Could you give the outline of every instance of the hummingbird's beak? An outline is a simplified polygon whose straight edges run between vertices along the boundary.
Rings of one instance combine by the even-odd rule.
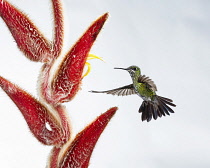
[[[116,68],[118,67],[114,68],[115,69],[117,69],[128,70],[127,68]]]

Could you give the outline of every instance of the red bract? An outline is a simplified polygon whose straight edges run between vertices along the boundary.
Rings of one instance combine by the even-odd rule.
[[[63,59],[57,70],[52,72],[51,69],[54,65],[55,61],[54,61],[44,65],[40,79],[41,86],[40,87],[41,94],[47,102],[48,102],[55,105],[61,103],[66,102],[72,99],[76,94],[79,89],[80,84],[82,77],[83,69],[88,56],[88,54],[95,40],[108,16],[108,14],[106,13],[95,21],[87,30],[83,35],[66,55]],[[49,73],[50,74],[55,77],[54,78],[50,80],[51,75],[50,77]]]
[[[94,147],[100,135],[103,131],[109,121],[115,113],[117,109],[116,107],[110,109],[106,112],[97,118],[93,123],[88,126],[76,136],[76,137],[67,149],[67,150],[64,156],[63,156],[59,165],[60,168],[74,168],[76,167],[87,168],[89,163],[90,157]]]
[[[4,0],[0,0],[0,15],[6,24],[15,40],[19,48],[24,54],[28,58],[33,61],[43,62],[44,64],[41,71],[39,82],[39,91],[40,97],[37,99],[16,85],[4,78],[0,76],[0,86],[18,107],[25,119],[32,133],[39,141],[45,145],[53,145],[48,165],[49,168],[84,168],[88,167],[91,154],[99,137],[112,117],[115,113],[117,109],[116,107],[110,109],[99,117],[76,136],[72,142],[70,124],[65,107],[62,103],[72,100],[78,91],[82,78],[83,70],[90,50],[93,44],[105,22],[108,16],[107,13],[98,18],[87,30],[69,51],[56,68],[63,45],[63,19],[62,8],[60,0],[52,0],[52,4],[54,15],[54,40],[51,42],[46,39],[27,16],[8,2]]]
[[[108,16],[108,14],[105,14],[102,16],[94,22],[84,34],[73,47],[66,56],[63,61],[55,76],[56,76],[52,82],[52,86],[51,84],[52,90],[53,100],[56,102],[63,102],[71,100],[74,97],[78,90],[81,79],[84,66],[89,52],[91,47],[102,27]]]
[[[23,115],[31,131],[37,139],[41,142],[46,145],[56,145],[61,143],[62,145],[63,140],[61,139],[65,139],[64,142],[66,142],[67,141],[69,137],[63,138],[65,137],[65,133],[63,128],[62,127],[61,122],[59,117],[52,113],[40,102],[38,101],[29,94],[7,80],[1,77],[0,78],[0,85],[1,87],[13,101],[19,109]],[[50,124],[51,130],[47,129],[46,124]]]
[[[52,48],[49,41],[47,41],[44,37],[31,21],[29,20],[27,16],[24,15],[21,11],[17,9],[6,1],[4,0],[0,0],[0,15],[6,24],[13,36],[17,44],[20,49],[30,60],[37,61],[45,62],[50,58],[52,57],[51,52],[51,48]]]

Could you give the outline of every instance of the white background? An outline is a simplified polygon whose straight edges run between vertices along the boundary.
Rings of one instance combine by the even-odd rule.
[[[110,16],[90,53],[103,57],[106,63],[96,60],[91,60],[92,66],[92,71],[83,81],[82,89],[72,102],[66,103],[67,109],[72,122],[73,136],[99,115],[111,107],[118,105],[119,109],[101,136],[91,157],[90,168],[169,168],[208,168],[210,164],[210,109],[209,104],[210,86],[210,79],[209,75],[210,67],[210,1],[182,0],[167,1],[143,0],[108,0],[104,1],[90,0],[63,0],[65,15],[65,45],[63,53],[65,54],[68,50],[94,20],[105,12],[109,12]],[[51,147],[42,146],[31,134],[20,112],[4,92],[0,89],[0,157],[1,167],[8,168],[41,168],[45,167]],[[154,80],[158,88],[157,94],[173,99],[177,107],[173,109],[176,113],[148,123],[141,121],[138,109],[143,100],[137,96],[119,97],[110,95],[89,93],[88,90],[107,90],[132,83],[128,72],[112,69],[116,67],[127,67],[131,65],[138,65],[141,69],[143,74],[147,75]],[[12,37],[5,24],[0,19],[0,75],[10,80],[37,97],[36,84],[38,75],[42,64],[28,61],[18,49]],[[10,0],[30,17],[48,39],[52,39],[52,16],[50,0]]]

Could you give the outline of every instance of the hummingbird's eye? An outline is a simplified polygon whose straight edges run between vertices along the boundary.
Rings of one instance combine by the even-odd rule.
[[[137,71],[137,68],[135,67],[131,68],[135,71]]]

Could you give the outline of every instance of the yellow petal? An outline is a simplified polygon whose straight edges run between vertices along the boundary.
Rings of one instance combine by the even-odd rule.
[[[87,62],[84,64],[87,65],[87,71],[85,73],[82,78],[83,78],[89,74],[91,69],[91,64]]]
[[[88,58],[86,59],[89,60],[94,59],[98,59],[105,62],[102,58],[93,54],[89,54]]]
[[[105,62],[102,58],[93,54],[89,54],[87,60],[96,59],[98,59]],[[91,70],[91,64],[87,62],[85,63],[87,66],[87,70],[83,76],[82,78],[83,78],[89,74]]]

